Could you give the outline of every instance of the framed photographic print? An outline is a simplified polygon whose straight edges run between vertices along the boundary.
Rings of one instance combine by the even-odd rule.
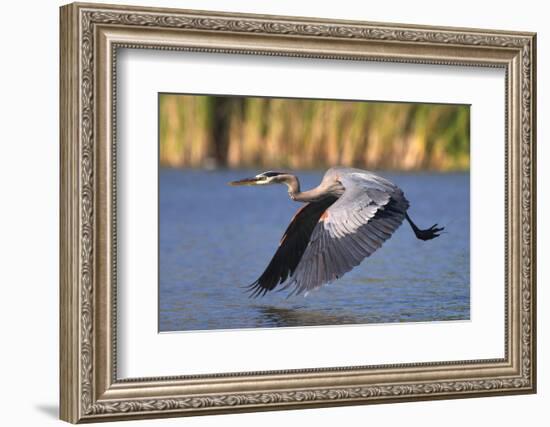
[[[61,418],[72,423],[84,422],[527,393],[536,391],[535,278],[536,193],[535,178],[535,33],[450,28],[73,3],[61,8],[61,352]]]

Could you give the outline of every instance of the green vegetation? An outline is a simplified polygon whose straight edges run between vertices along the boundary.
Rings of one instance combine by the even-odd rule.
[[[469,166],[469,106],[422,104],[264,98],[179,95],[160,95],[160,161],[162,166],[181,167],[202,167],[212,165],[232,167],[271,168],[323,168],[336,165],[353,166],[370,169],[413,170],[467,170]]]

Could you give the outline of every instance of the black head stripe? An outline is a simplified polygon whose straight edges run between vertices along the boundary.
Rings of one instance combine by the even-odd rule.
[[[283,174],[283,172],[279,172],[270,171],[260,174],[263,176],[268,177],[272,177],[277,176]]]

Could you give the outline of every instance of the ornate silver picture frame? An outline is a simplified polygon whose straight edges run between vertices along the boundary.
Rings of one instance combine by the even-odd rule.
[[[536,391],[536,241],[535,124],[536,34],[488,30],[431,27],[303,18],[222,13],[76,3],[61,7],[60,120],[61,153],[60,288],[60,418],[71,423],[330,406],[528,393]],[[120,379],[117,374],[117,254],[116,118],[117,50],[124,48],[273,56],[456,66],[493,67],[503,69],[506,75],[502,95],[505,99],[505,173],[502,177],[505,189],[504,265],[504,357],[496,359],[335,367],[144,378]]]

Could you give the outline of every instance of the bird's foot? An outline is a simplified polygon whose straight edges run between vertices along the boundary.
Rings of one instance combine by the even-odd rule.
[[[437,228],[438,224],[433,224],[429,229],[421,230],[419,229],[415,230],[416,237],[421,240],[425,241],[433,239],[439,236],[440,235],[439,233],[444,230],[444,227]]]

